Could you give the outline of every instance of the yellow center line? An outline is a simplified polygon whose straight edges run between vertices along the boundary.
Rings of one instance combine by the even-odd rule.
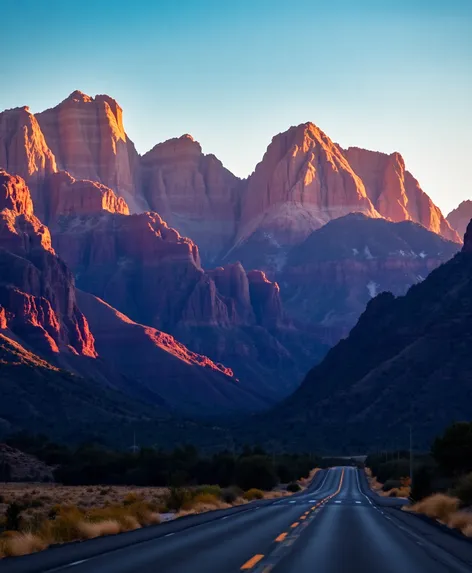
[[[280,542],[284,541],[287,536],[287,533],[285,532],[281,534],[275,539],[276,542]]]
[[[299,524],[299,522],[294,522],[291,526],[291,528],[294,528],[298,526]]]
[[[253,567],[260,561],[265,557],[261,554],[257,554],[254,556],[245,563],[241,568],[241,570],[247,570],[252,568]]]
[[[306,518],[306,516],[304,515],[300,517],[300,520],[305,520]]]

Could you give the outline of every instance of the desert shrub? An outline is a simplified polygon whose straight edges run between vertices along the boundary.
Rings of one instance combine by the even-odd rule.
[[[78,526],[84,538],[90,539],[106,535],[111,535],[120,533],[121,529],[120,523],[117,520],[109,519],[104,521],[96,522],[81,522]]]
[[[6,510],[5,517],[5,529],[10,530],[19,530],[20,526],[21,514],[24,508],[23,506],[16,502],[11,502],[8,506]]]
[[[299,484],[295,482],[294,482],[287,484],[287,491],[294,493],[301,491],[301,488]]]
[[[413,479],[413,483],[411,491],[411,496],[415,501],[419,501],[433,494],[433,486],[432,488],[434,469],[426,465],[421,465],[414,473]]]
[[[388,492],[391,490],[400,488],[402,484],[400,480],[398,479],[389,479],[382,485],[382,489],[384,492]]]
[[[222,492],[221,487],[218,485],[201,485],[196,488],[196,493],[199,494],[210,494],[218,498],[221,498]]]
[[[68,542],[84,538],[80,526],[81,523],[84,519],[84,515],[76,506],[63,506],[56,515],[55,518],[44,522],[41,531],[41,537],[46,538],[58,543],[64,542]]]
[[[192,499],[185,503],[182,507],[182,509],[187,510],[191,509],[198,505],[203,505],[213,507],[219,507],[222,503],[221,498],[217,497],[210,493],[200,493],[195,495]]]
[[[257,500],[265,498],[264,497],[264,492],[259,489],[253,488],[252,488],[248,490],[243,494],[243,497],[249,501]]]
[[[252,455],[254,456],[243,457],[239,460],[236,469],[236,484],[245,490],[252,488],[256,488],[266,490],[270,490],[279,482],[271,459],[265,456],[259,455]]]
[[[167,507],[171,511],[178,511],[182,509],[185,504],[191,501],[193,496],[189,490],[184,488],[177,488],[171,487],[165,502]]]
[[[142,500],[142,499],[143,498],[134,492],[129,492],[125,497],[123,503],[125,505],[130,505]]]
[[[19,533],[3,541],[2,548],[4,555],[8,557],[20,556],[30,554],[45,549],[48,544],[40,537],[31,533],[25,532],[27,533]]]
[[[435,494],[426,498],[407,509],[407,510],[426,515],[432,518],[438,519],[446,523],[450,515],[457,512],[460,502],[458,498],[452,497],[442,494]]]
[[[231,486],[223,489],[222,488],[221,495],[222,500],[226,503],[231,504],[235,503],[237,499],[241,497],[243,493],[240,489],[235,486]]]
[[[470,473],[460,478],[460,479],[455,486],[451,491],[452,495],[459,498],[462,505],[467,506],[472,506],[472,473]]]

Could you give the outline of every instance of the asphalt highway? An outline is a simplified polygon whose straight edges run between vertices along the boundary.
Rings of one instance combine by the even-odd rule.
[[[26,557],[7,559],[0,562],[0,571],[7,573],[41,573],[45,572],[78,573],[234,573],[240,571],[250,571],[256,573],[355,573],[472,573],[472,542],[418,517],[398,510],[402,501],[380,498],[369,490],[363,473],[351,467],[320,471],[308,489],[292,497],[258,502],[237,508],[184,518],[133,532],[64,546]]]

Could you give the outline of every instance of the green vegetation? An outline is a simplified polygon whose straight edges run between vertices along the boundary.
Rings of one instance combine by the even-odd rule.
[[[226,499],[239,496],[241,492],[254,488],[270,491],[277,483],[293,482],[308,475],[313,468],[320,466],[321,460],[315,456],[306,454],[294,455],[270,455],[259,447],[245,447],[238,453],[227,451],[205,455],[192,446],[178,447],[170,451],[154,448],[142,448],[135,452],[112,450],[97,444],[84,444],[74,448],[50,442],[46,437],[18,434],[6,440],[9,445],[30,454],[55,467],[54,476],[57,481],[67,485],[115,485],[160,486],[171,487],[174,496],[183,495],[183,489],[190,486],[200,486],[198,493],[215,495],[218,499],[222,497],[221,488],[225,488]],[[182,507],[186,500],[176,499],[169,501],[174,508]],[[230,487],[240,488],[231,491]]]

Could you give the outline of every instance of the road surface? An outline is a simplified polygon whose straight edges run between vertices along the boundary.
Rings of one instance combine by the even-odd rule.
[[[67,545],[29,556],[4,560],[0,564],[1,573],[159,573],[234,573],[242,571],[257,573],[352,573],[472,573],[472,542],[450,533],[419,517],[398,510],[399,500],[380,498],[368,490],[364,474],[351,467],[320,471],[307,491],[289,498],[262,501],[237,508],[184,518],[152,527],[116,536]]]

